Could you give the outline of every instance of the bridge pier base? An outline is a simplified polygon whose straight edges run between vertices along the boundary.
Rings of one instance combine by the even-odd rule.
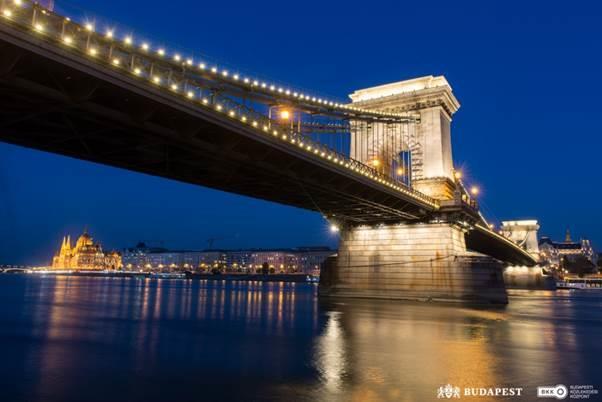
[[[376,227],[359,226],[342,230],[338,256],[328,261],[322,271],[320,281],[320,296],[353,297],[434,301],[503,304],[508,302],[502,274],[503,264],[492,258],[467,251],[462,228],[450,223],[422,223],[410,224],[380,225]]]

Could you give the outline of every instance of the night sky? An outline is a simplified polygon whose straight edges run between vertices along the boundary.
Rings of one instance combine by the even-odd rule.
[[[70,0],[69,7],[57,0],[58,5],[71,11],[80,6],[88,16],[116,22],[156,44],[159,37],[167,48],[189,49],[247,73],[344,101],[353,90],[425,75],[445,75],[462,105],[452,124],[454,162],[461,167],[467,180],[482,187],[481,204],[486,216],[494,221],[535,217],[543,227],[540,232],[561,240],[568,226],[575,238],[586,237],[602,248],[602,213],[598,204],[602,194],[599,178],[601,153],[600,96],[602,89],[602,7],[596,2],[507,1],[437,2],[268,1],[252,2],[172,0],[168,2],[85,0]],[[217,237],[214,247],[289,247],[305,245],[336,245],[337,239],[330,234],[324,220],[315,213],[0,143],[0,263],[47,264],[64,234],[78,235],[87,224],[92,235],[107,247],[122,248],[142,241],[171,248],[200,249],[206,247],[208,237]]]

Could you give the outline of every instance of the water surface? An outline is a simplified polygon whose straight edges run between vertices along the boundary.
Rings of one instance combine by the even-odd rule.
[[[602,388],[598,367],[602,354],[602,292],[513,292],[507,308],[482,308],[368,300],[324,301],[317,298],[317,287],[310,284],[66,277],[42,277],[30,275],[0,275],[0,401],[179,401],[435,401],[438,387],[449,383],[460,387],[523,386],[528,400],[535,400],[535,386],[558,384],[589,384]]]

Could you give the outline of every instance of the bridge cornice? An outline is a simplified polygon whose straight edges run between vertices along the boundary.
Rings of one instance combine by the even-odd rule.
[[[352,101],[354,106],[382,111],[411,112],[434,107],[441,107],[450,119],[459,108],[460,104],[454,95],[451,87],[443,76],[437,77],[430,76],[420,78],[356,91],[349,95]]]

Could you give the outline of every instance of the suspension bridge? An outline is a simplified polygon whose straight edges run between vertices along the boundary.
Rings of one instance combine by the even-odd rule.
[[[226,68],[97,25],[90,21],[79,22],[53,11],[52,6],[21,0],[2,0],[0,22],[0,141],[316,211],[341,230],[341,247],[331,282],[342,294],[386,288],[390,295],[426,286],[422,275],[440,267],[447,274],[429,281],[444,294],[456,294],[450,288],[482,288],[486,282],[498,286],[495,269],[482,262],[485,255],[510,264],[533,265],[536,260],[518,244],[493,230],[481,214],[475,195],[464,186],[460,173],[454,169],[451,153],[451,117],[460,106],[445,78],[429,76],[354,92],[351,103],[343,103]],[[384,273],[388,258],[408,260]],[[368,286],[364,280],[367,274],[382,281]],[[414,260],[414,270],[402,268]]]

